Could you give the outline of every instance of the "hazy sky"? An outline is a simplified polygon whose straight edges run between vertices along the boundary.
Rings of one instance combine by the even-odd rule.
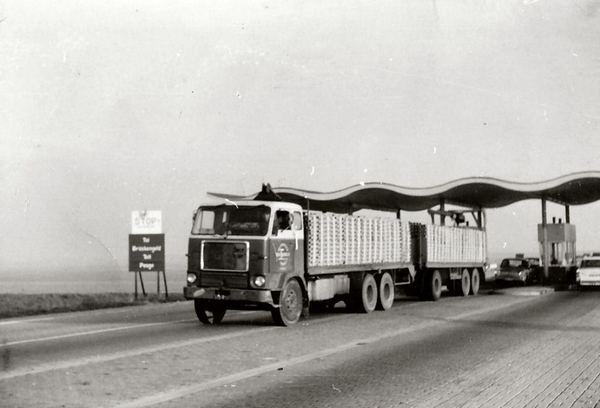
[[[247,194],[259,191],[262,183],[320,191],[338,190],[363,181],[386,182],[407,187],[429,187],[464,177],[485,176],[520,182],[543,181],[576,171],[600,170],[600,1],[583,0],[523,0],[283,1],[73,1],[47,2],[0,0],[0,272],[61,279],[68,272],[79,276],[101,270],[117,274],[128,271],[127,244],[133,210],[162,210],[169,269],[184,278],[188,236],[193,209],[207,200],[206,191]],[[541,220],[539,202],[532,201],[489,212],[489,251],[537,252],[535,225]],[[571,208],[572,220],[578,227],[578,249],[600,248],[600,203]],[[549,215],[565,216],[561,207],[551,206]]]

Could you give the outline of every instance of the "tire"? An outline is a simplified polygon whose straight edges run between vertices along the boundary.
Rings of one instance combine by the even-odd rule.
[[[297,280],[293,279],[287,282],[281,292],[279,302],[279,306],[271,310],[271,312],[273,319],[277,325],[287,327],[292,326],[298,322],[301,316],[303,308],[303,296],[301,287]]]
[[[471,289],[471,278],[468,270],[467,269],[463,269],[461,273],[461,276],[460,285],[458,289],[459,291],[459,295],[464,296],[468,296]]]
[[[204,301],[199,299],[194,299],[194,306],[196,314],[200,322],[207,325],[215,325],[221,323],[226,312],[225,308],[215,304],[210,305]]]
[[[432,301],[436,301],[440,299],[442,290],[442,280],[440,272],[438,270],[434,270],[429,273],[428,286],[430,298]]]
[[[378,300],[378,291],[376,282],[372,274],[365,274],[363,278],[360,292],[357,291],[354,296],[356,297],[352,301],[354,310],[357,312],[362,313],[369,313],[375,310]]]
[[[379,280],[378,291],[378,299],[376,309],[381,310],[389,310],[392,306],[394,302],[395,291],[395,287],[394,282],[391,275],[387,271],[381,275]]]
[[[479,291],[480,287],[481,279],[478,269],[474,268],[472,271],[471,276],[471,287],[470,294],[473,295],[477,295]]]

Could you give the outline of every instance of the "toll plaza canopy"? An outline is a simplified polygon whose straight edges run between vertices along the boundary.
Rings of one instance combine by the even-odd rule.
[[[460,179],[436,186],[423,188],[408,188],[385,183],[363,183],[333,192],[317,192],[285,187],[272,188],[264,186],[262,191],[249,196],[242,196],[213,193],[207,194],[234,201],[243,199],[258,200],[279,200],[296,203],[313,210],[349,213],[363,209],[371,209],[387,211],[419,211],[429,209],[440,204],[461,206],[474,209],[499,208],[521,201],[531,199],[545,200],[567,206],[588,204],[600,200],[600,171],[590,171],[570,174],[546,181],[529,183],[513,182],[487,177],[473,177]]]

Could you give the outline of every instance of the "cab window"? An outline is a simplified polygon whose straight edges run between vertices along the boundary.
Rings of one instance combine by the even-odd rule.
[[[272,234],[277,236],[278,231],[283,231],[287,230],[291,228],[290,217],[290,212],[283,210],[278,210],[275,214],[273,225]]]
[[[293,213],[293,229],[296,230],[302,230],[302,217],[301,213],[296,211],[296,212]]]

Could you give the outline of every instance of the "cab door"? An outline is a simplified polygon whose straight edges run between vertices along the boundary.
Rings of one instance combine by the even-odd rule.
[[[302,217],[299,211],[294,212],[286,210],[277,210],[275,213],[270,240],[270,260],[269,264],[271,273],[290,273],[295,272],[299,274],[303,273],[304,263],[304,258],[302,254],[304,247],[302,224]]]

